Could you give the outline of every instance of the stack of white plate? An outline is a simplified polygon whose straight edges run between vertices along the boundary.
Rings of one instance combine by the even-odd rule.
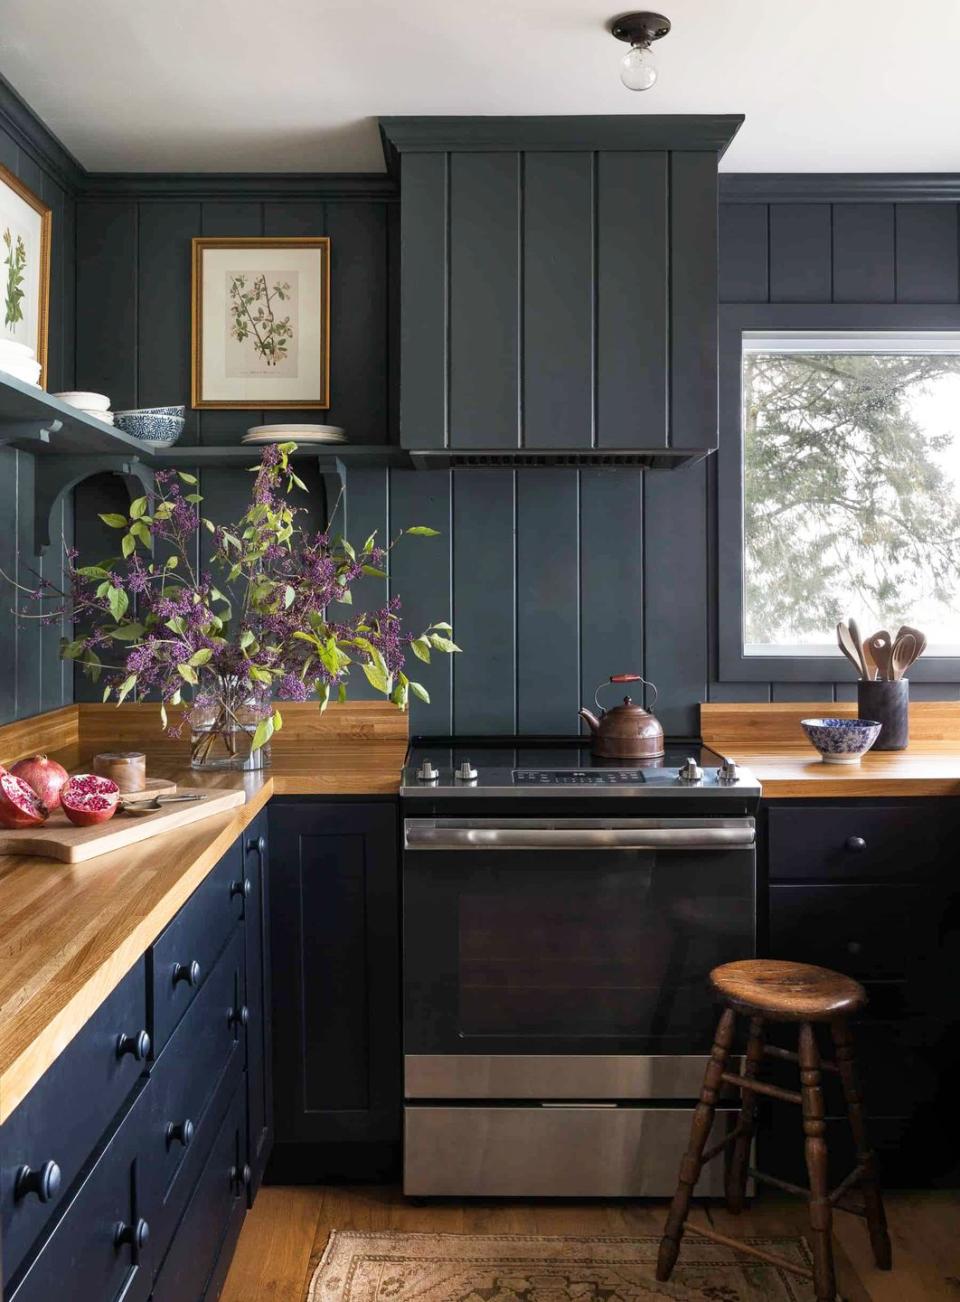
[[[108,396],[90,391],[67,391],[52,395],[68,405],[76,408],[88,416],[99,420],[109,425],[114,425],[114,415],[110,409],[110,400]]]
[[[240,442],[245,445],[261,445],[291,441],[301,444],[334,444],[347,442],[343,428],[327,425],[290,423],[282,424],[261,425],[249,428]]]
[[[27,345],[5,339],[0,339],[0,371],[33,385],[37,385],[40,377],[41,365],[35,358],[33,349]]]

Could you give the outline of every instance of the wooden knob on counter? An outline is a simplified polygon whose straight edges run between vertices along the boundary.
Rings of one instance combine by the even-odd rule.
[[[116,783],[122,793],[140,792],[146,789],[146,758],[143,752],[102,752],[93,758],[93,773],[111,779]]]

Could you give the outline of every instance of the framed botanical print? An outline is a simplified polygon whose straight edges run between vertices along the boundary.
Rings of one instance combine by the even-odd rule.
[[[239,408],[327,408],[330,404],[329,356],[330,244],[328,237],[254,238],[200,238],[193,239],[192,284],[192,403],[194,407]]]
[[[50,282],[51,210],[19,178],[0,164],[0,351],[15,352],[24,358],[31,357],[40,367],[39,383],[43,388],[46,383],[47,345]]]

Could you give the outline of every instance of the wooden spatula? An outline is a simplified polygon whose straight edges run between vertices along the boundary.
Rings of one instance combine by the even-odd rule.
[[[866,640],[878,669],[880,678],[886,680],[890,680],[892,676],[892,641],[889,632],[881,629]]]

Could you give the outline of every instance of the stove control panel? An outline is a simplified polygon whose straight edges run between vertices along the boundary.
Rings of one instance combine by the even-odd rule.
[[[648,779],[642,770],[593,769],[587,770],[517,769],[512,772],[515,785],[528,786],[632,786],[644,784]]]

